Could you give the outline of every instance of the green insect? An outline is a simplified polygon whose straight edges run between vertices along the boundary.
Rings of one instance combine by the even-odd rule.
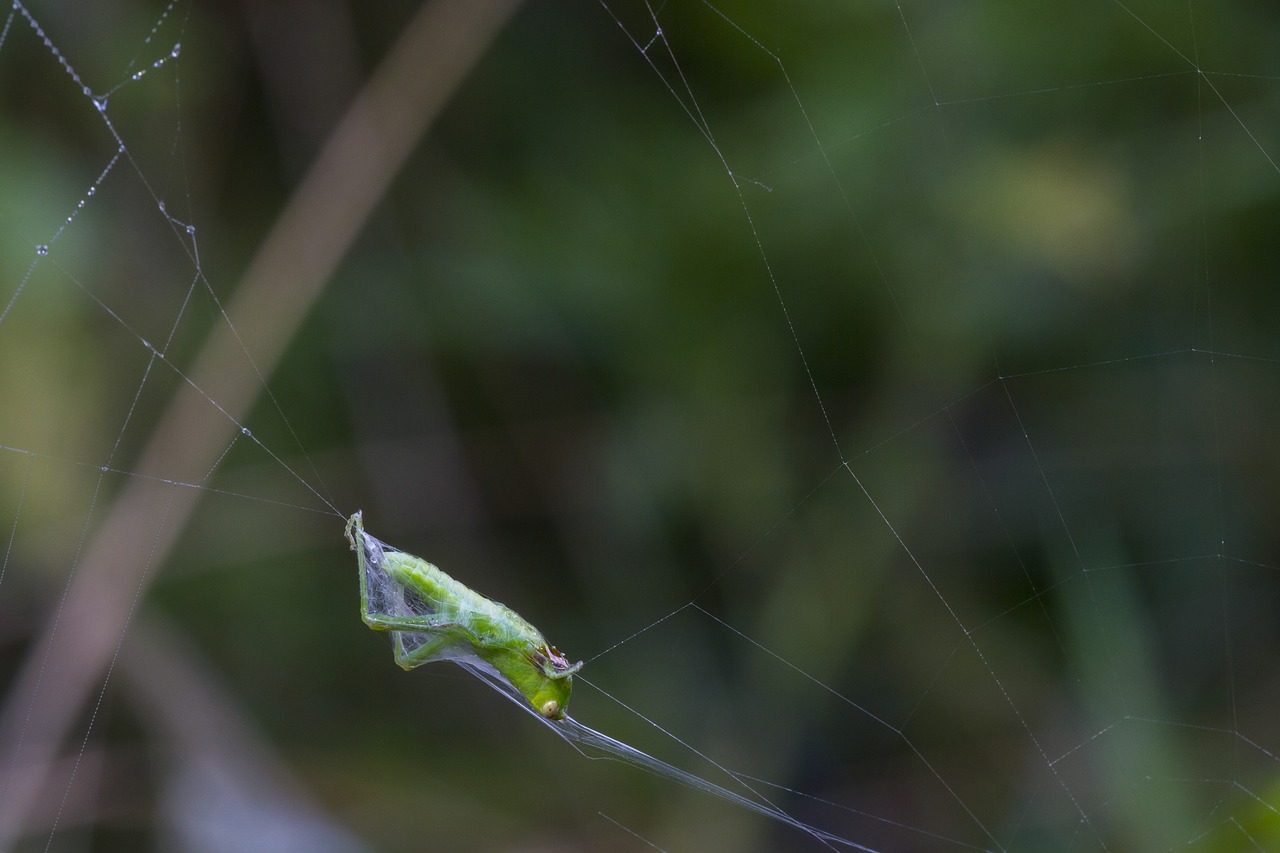
[[[361,512],[357,511],[348,521],[345,534],[359,558],[362,620],[373,630],[393,632],[396,662],[406,670],[437,660],[481,661],[523,695],[537,712],[549,720],[563,720],[572,689],[572,677],[582,666],[582,662],[573,664],[543,638],[540,632],[512,610],[479,594],[421,558],[394,549],[364,532]]]
[[[392,548],[364,532],[361,512],[354,513],[346,525],[346,536],[359,559],[362,618],[371,629],[392,632],[396,662],[407,670],[435,660],[454,660],[535,716],[585,756],[613,758],[716,796],[798,829],[830,847],[835,844],[871,851],[868,847],[797,820],[764,798],[747,778],[710,762],[756,799],[740,794],[654,757],[580,723],[566,714],[574,674],[583,666],[582,662],[571,664],[536,629],[512,610],[471,590],[423,559]],[[657,723],[641,717],[664,732]]]

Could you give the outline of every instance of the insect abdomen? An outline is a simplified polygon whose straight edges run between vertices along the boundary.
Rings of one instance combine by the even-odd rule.
[[[441,626],[453,626],[466,633],[475,645],[513,649],[518,648],[538,649],[545,645],[545,641],[537,630],[511,609],[476,592],[457,581],[431,563],[403,552],[390,552],[385,555],[383,567],[387,574],[418,597],[424,607],[424,615],[428,615]]]

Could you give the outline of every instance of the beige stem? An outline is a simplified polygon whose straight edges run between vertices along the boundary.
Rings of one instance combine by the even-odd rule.
[[[190,381],[176,392],[133,469],[136,473],[199,483],[234,436],[286,346],[375,205],[427,127],[518,5],[516,1],[472,3],[461,0],[439,0],[424,4],[349,109],[289,201],[249,267],[226,312],[231,322],[215,325],[189,375]],[[59,614],[48,621],[10,687],[0,719],[0,774],[23,782],[6,787],[0,807],[0,850],[11,849],[54,755],[96,685],[101,683],[135,607],[203,495],[199,489],[168,486],[142,476],[129,479],[87,546]],[[226,416],[211,410],[206,394],[216,400]]]

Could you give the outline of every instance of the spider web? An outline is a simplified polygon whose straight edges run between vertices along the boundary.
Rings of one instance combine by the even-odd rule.
[[[1275,849],[1280,843],[1274,445],[1280,356],[1274,335],[1280,93],[1274,10],[1265,4],[1089,3],[648,4],[605,0],[596,7],[467,10],[463,3],[370,12],[325,4],[239,10],[119,3],[90,12],[14,4],[0,32],[0,264],[0,620],[6,688],[0,716],[0,847],[404,849],[549,845],[678,849],[817,848],[837,837],[871,849]],[[761,795],[819,836],[621,766],[586,762],[448,666],[400,674],[356,619],[354,561],[341,542],[342,518],[362,507],[370,531],[517,609],[584,668],[573,717],[734,793]]]

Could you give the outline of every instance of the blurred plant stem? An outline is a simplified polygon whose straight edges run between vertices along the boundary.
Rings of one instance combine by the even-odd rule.
[[[0,765],[6,778],[24,780],[0,792],[0,849],[11,848],[42,785],[42,779],[63,738],[115,657],[128,622],[201,498],[201,490],[172,483],[202,483],[232,440],[290,340],[410,152],[519,4],[513,1],[479,4],[444,0],[423,5],[346,113],[286,205],[249,266],[226,311],[228,322],[215,325],[188,375],[189,383],[173,397],[132,470],[141,476],[130,478],[81,554],[63,601],[53,609],[9,690],[0,718]],[[207,416],[211,397],[225,417]]]

